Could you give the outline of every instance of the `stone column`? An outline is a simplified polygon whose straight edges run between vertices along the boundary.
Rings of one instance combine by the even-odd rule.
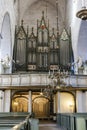
[[[57,111],[56,106],[57,102],[56,98],[56,94],[55,93],[54,97],[53,101],[54,99],[53,103],[54,101],[53,106],[54,104],[53,108],[54,106],[53,111],[54,113],[53,120],[56,121],[56,115]]]
[[[60,107],[60,92],[57,92],[57,113],[60,113],[61,112]]]
[[[11,90],[5,90],[4,99],[5,102],[4,103],[5,107],[4,105],[4,112],[10,112],[11,99]]]
[[[53,98],[51,94],[50,99],[50,115],[53,115]]]
[[[0,92],[0,112],[4,112],[4,93],[1,89]]]
[[[85,112],[87,112],[87,90],[85,93]]]
[[[53,112],[56,113],[56,93],[54,96],[54,100],[53,98],[54,102],[54,107]]]
[[[76,112],[83,112],[83,95],[82,91],[77,91],[76,94]]]
[[[32,93],[33,92],[29,91],[29,95],[28,106],[28,112],[31,113],[32,113]]]

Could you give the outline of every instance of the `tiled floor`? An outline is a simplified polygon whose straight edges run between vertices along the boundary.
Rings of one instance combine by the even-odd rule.
[[[40,121],[39,124],[39,130],[66,130],[62,128],[59,128],[57,124],[55,122],[49,121]]]

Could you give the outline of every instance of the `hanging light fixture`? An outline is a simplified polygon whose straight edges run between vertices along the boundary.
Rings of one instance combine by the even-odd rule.
[[[42,97],[43,93],[42,88],[40,94]]]
[[[54,71],[52,72],[49,71],[48,77],[50,81],[48,86],[46,86],[43,90],[41,89],[40,95],[43,96],[48,97],[49,98],[53,96],[56,91],[60,90],[64,90],[64,89],[72,87],[69,80],[69,85],[66,81],[66,79],[69,78],[70,75],[69,72],[64,70],[62,72],[59,68],[58,71],[56,71],[52,70]]]
[[[55,87],[53,87],[54,89],[52,90],[56,89],[54,90],[64,88],[68,86],[65,81],[64,79],[68,78],[69,76],[69,72],[64,70],[62,71],[60,71],[60,68],[58,71],[51,74],[49,74],[49,77],[52,82],[51,84]]]
[[[87,9],[85,5],[85,0],[82,0],[82,9],[76,13],[76,16],[81,19],[83,20],[87,20]]]

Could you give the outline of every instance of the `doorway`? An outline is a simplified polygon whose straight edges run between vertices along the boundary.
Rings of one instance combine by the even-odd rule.
[[[39,96],[35,98],[34,97],[32,104],[33,113],[36,115],[34,116],[39,118],[42,117],[43,118],[51,116],[50,115],[50,103],[49,99],[48,99],[43,96]]]
[[[15,94],[12,99],[11,110],[13,112],[28,112],[28,95],[27,94],[25,95],[24,93],[24,95],[21,93],[17,94]]]

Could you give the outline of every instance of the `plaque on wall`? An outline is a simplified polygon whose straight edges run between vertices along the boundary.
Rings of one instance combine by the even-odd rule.
[[[28,65],[28,70],[36,70],[36,65]]]
[[[49,50],[49,48],[47,47],[38,47],[38,52],[48,52]]]
[[[59,68],[59,66],[57,65],[50,65],[50,70],[58,70]]]

